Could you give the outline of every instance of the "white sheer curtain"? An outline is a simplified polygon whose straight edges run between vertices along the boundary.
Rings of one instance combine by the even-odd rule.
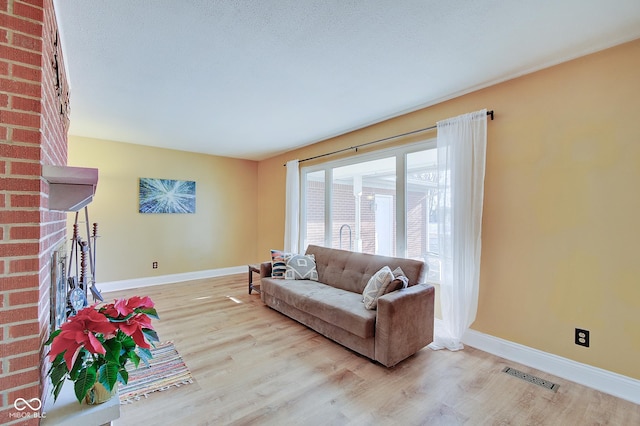
[[[285,222],[284,245],[284,252],[298,253],[299,227],[300,193],[299,186],[299,162],[297,159],[286,162],[286,201]]]
[[[437,122],[438,201],[438,238],[442,269],[441,282],[441,295],[442,320],[435,323],[434,341],[429,347],[433,349],[441,349],[446,348],[453,351],[463,349],[462,336],[475,319],[478,301],[481,243],[481,234],[486,148],[486,128],[487,114],[486,109]]]

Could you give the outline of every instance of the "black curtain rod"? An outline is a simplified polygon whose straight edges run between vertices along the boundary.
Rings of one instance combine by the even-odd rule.
[[[406,136],[427,131],[437,129],[437,125],[432,126],[388,137],[369,142],[364,143],[346,148],[315,156],[299,160],[299,163],[312,160],[323,157],[336,154],[355,149],[357,153],[358,148],[378,143],[383,142],[397,138]],[[489,116],[491,120],[494,120],[494,112],[495,111],[491,110],[487,112],[487,116]]]

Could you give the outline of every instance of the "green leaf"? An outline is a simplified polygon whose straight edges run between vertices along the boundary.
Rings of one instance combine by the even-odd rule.
[[[64,362],[64,353],[67,351],[62,351],[64,352],[59,353],[55,358],[53,362],[54,364],[58,364]]]
[[[134,313],[128,314],[127,316],[120,318],[115,318],[107,316],[110,322],[115,323],[125,322],[135,315],[135,311]]]
[[[128,382],[129,372],[123,367],[119,369],[118,374],[118,379],[121,383],[126,385]]]
[[[148,368],[149,366],[149,362],[147,362],[153,358],[153,357],[149,349],[143,348],[138,348],[138,354],[143,361]]]
[[[60,329],[58,329],[56,330],[50,334],[49,338],[45,343],[45,345],[49,345],[53,342],[54,338],[60,334],[62,330]]]
[[[121,334],[125,336],[121,341],[122,347],[123,347],[125,351],[129,351],[135,348],[136,347],[136,343],[135,342],[131,336],[128,336],[123,333]]]
[[[63,364],[67,365],[64,363],[64,359],[63,356],[64,352],[58,354],[51,364],[51,365],[47,373],[47,375],[51,375],[52,371],[58,366],[61,364]]]
[[[96,371],[94,366],[90,366],[85,368],[80,371],[76,380],[74,384],[74,389],[76,397],[80,404],[96,381]]]
[[[84,364],[86,356],[88,355],[88,353],[85,349],[81,349],[72,368],[69,372],[69,376],[71,380],[75,381],[77,379],[80,372]]]
[[[122,350],[122,344],[115,339],[111,339],[103,343],[106,350],[105,359],[109,362],[119,363],[120,359],[120,355]]]
[[[157,333],[153,330],[151,329],[143,328],[142,331],[144,335],[147,339],[148,340],[152,342],[158,342],[159,340]]]
[[[140,358],[136,352],[132,351],[127,354],[128,359],[130,359],[133,363],[136,368],[139,366]]]
[[[67,375],[68,371],[65,362],[57,365],[51,369],[49,374],[52,383],[55,387],[59,383],[64,381],[66,375]]]
[[[53,364],[57,365],[58,364],[65,363],[64,357],[64,353],[67,351],[64,351],[57,355],[53,362]]]
[[[54,398],[54,402],[56,401],[59,394],[64,384],[64,381],[60,381],[54,385],[53,394]]]
[[[135,310],[137,311],[136,312],[147,314],[146,315],[155,319],[159,319],[159,317],[155,308],[139,308]]]
[[[109,391],[111,391],[115,385],[115,384],[118,379],[118,375],[119,365],[116,363],[110,363],[103,364],[98,370],[98,379],[101,384]]]

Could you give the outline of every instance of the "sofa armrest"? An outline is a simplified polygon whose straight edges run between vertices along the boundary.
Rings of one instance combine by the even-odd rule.
[[[426,284],[420,284],[386,294],[378,299],[375,338],[375,360],[386,366],[390,367],[415,353],[433,341],[434,319],[434,287]]]
[[[263,262],[259,264],[260,274],[260,278],[271,277],[272,267],[272,263],[270,262]]]

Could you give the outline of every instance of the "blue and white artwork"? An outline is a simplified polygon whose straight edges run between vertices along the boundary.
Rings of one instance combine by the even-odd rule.
[[[140,178],[139,187],[139,213],[195,213],[196,189],[196,181],[187,181],[164,179],[144,178]]]

